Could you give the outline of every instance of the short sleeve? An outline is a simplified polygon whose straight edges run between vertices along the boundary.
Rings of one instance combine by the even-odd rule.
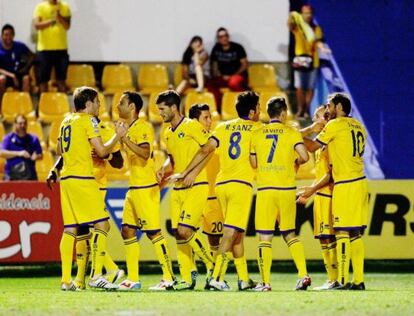
[[[145,126],[145,127],[138,131],[137,135],[136,133],[135,143],[139,145],[146,144],[151,144],[153,141],[152,131],[150,127],[149,126]]]
[[[201,146],[205,145],[208,142],[209,134],[203,127],[201,124],[195,121],[192,121],[190,127],[190,136]]]
[[[69,5],[65,2],[66,3],[62,3],[60,8],[60,12],[63,17],[70,17],[71,15],[71,11]]]
[[[333,140],[335,131],[335,122],[331,120],[317,136],[315,140],[321,144],[324,145],[326,145]]]
[[[34,136],[33,137],[33,151],[37,153],[38,154],[42,154],[42,149],[38,138]]]
[[[216,126],[216,127],[212,133],[211,132],[210,138],[215,139],[217,143],[217,147],[219,147],[221,142],[223,138],[224,125],[223,123]]]
[[[99,127],[99,123],[97,119],[94,117],[90,117],[85,125],[86,125],[86,129],[87,135],[89,139],[97,137],[100,137],[101,135]]]
[[[238,45],[237,50],[238,55],[239,59],[243,59],[247,57],[246,51],[245,50],[243,46],[242,45]]]
[[[258,134],[254,132],[252,135],[250,146],[250,154],[252,155],[256,155],[256,143]]]
[[[303,138],[301,134],[301,133],[296,130],[294,130],[292,134],[292,141],[294,149],[297,145],[301,144],[304,144]]]
[[[4,136],[3,142],[1,144],[0,148],[5,150],[9,150],[8,149],[10,145],[10,139],[11,139],[8,134],[5,138]]]
[[[33,18],[37,18],[42,17],[42,5],[40,2],[35,8],[35,9],[33,13]]]

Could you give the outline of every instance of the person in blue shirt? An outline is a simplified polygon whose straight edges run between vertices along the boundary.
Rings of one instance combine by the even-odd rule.
[[[20,114],[16,116],[14,123],[14,131],[6,135],[3,140],[0,150],[0,157],[6,158],[5,173],[4,180],[8,181],[17,180],[37,180],[37,175],[35,167],[35,161],[43,158],[42,150],[39,139],[34,135],[27,133],[27,120],[25,116]]]
[[[0,98],[8,86],[15,89],[30,92],[30,81],[29,70],[34,60],[35,56],[25,44],[18,41],[14,41],[15,32],[13,26],[9,24],[5,24],[2,28],[1,34],[0,51]]]

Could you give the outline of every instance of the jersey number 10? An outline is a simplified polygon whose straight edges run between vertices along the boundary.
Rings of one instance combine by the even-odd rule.
[[[351,132],[353,144],[353,157],[356,157],[357,155],[360,157],[362,157],[364,152],[365,146],[365,141],[363,133],[361,131],[355,132],[353,129]]]

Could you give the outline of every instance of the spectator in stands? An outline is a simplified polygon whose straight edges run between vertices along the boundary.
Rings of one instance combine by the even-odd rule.
[[[207,62],[209,57],[207,52],[205,51],[202,38],[199,36],[195,36],[191,39],[190,43],[184,53],[181,64],[182,64],[182,71],[183,79],[176,89],[176,90],[180,95],[189,87],[196,87],[196,92],[202,92],[204,88],[205,77],[209,77],[208,76]]]
[[[215,95],[217,105],[221,104],[221,95],[220,88],[226,87],[233,91],[244,91],[247,87],[247,69],[248,65],[247,56],[244,48],[240,44],[230,41],[230,37],[228,31],[224,27],[220,27],[216,32],[217,42],[213,48],[211,54],[211,68],[212,78],[208,83],[208,89]]]
[[[288,23],[289,28],[294,35],[295,41],[295,56],[293,60],[292,66],[294,73],[294,82],[296,90],[297,112],[296,117],[300,119],[309,118],[309,108],[313,97],[314,89],[317,79],[319,65],[318,48],[328,50],[323,43],[323,34],[320,26],[315,23],[313,19],[313,8],[309,5],[304,5],[301,9],[301,13],[295,12],[291,12],[289,16]]]
[[[7,87],[13,87],[14,89],[21,90],[26,92],[30,92],[30,81],[29,70],[34,60],[34,55],[24,43],[18,41],[14,41],[15,31],[13,26],[9,24],[5,24],[2,28],[1,32],[0,53],[0,101],[1,103],[1,98]]]
[[[66,91],[65,81],[69,62],[69,57],[67,49],[67,32],[70,27],[71,15],[71,11],[69,6],[66,2],[58,0],[49,0],[43,1],[37,5],[34,11],[34,28],[38,30],[37,51],[38,73],[40,92],[44,92],[48,90],[48,82],[51,76],[52,67],[54,67],[56,76],[57,90],[62,92]]]
[[[6,158],[5,173],[4,180],[8,181],[17,180],[37,180],[37,175],[35,167],[35,161],[43,158],[41,145],[38,138],[34,135],[27,133],[27,118],[23,115],[17,115],[14,122],[14,131],[6,135],[3,140],[2,145],[0,148],[0,157]]]

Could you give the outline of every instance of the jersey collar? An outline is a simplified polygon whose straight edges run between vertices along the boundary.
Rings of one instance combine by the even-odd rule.
[[[171,126],[171,130],[174,132],[179,126],[182,122],[184,120],[185,116],[182,116],[180,120],[176,126],[175,127]]]

